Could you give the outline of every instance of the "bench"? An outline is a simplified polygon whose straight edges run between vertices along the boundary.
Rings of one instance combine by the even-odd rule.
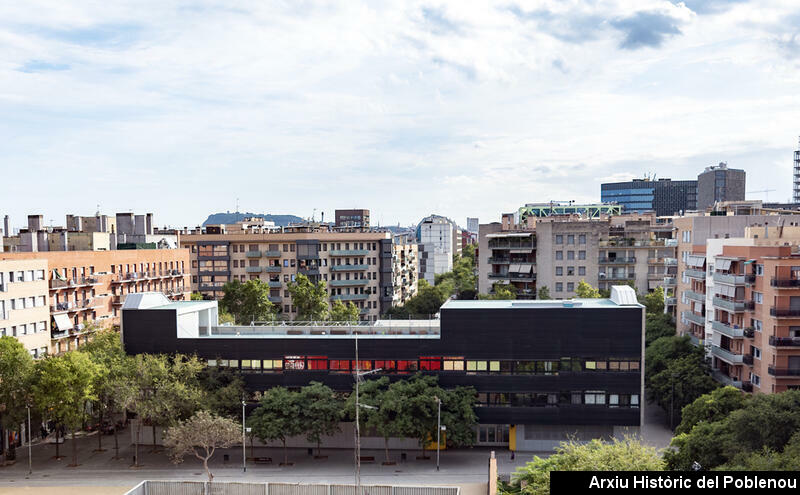
[[[269,457],[255,457],[254,460],[255,464],[271,464],[273,460]]]
[[[375,457],[373,456],[360,456],[360,462],[364,463],[368,463],[375,462]]]

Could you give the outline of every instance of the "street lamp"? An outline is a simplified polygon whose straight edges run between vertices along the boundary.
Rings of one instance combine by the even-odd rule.
[[[245,410],[246,402],[243,398],[242,402],[242,434],[243,468],[243,472],[246,472],[246,443],[245,438],[246,428],[245,421],[246,423]]]
[[[436,470],[439,471],[440,469],[440,437],[441,431],[445,431],[445,427],[441,425],[441,399],[436,396],[433,399],[437,401],[437,449]]]
[[[31,424],[30,405],[26,405],[27,413],[27,422],[28,428],[27,427],[28,442],[28,449],[29,457],[28,461],[29,467],[29,471],[28,475],[30,476],[32,473],[32,437]]]

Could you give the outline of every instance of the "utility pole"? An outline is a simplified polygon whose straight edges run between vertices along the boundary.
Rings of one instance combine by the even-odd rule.
[[[440,445],[441,423],[441,400],[438,396],[434,398],[437,402],[437,454],[436,467],[437,473],[440,469]]]
[[[26,405],[27,413],[27,421],[28,429],[27,433],[28,437],[28,449],[29,457],[28,461],[29,465],[29,471],[28,475],[30,476],[32,473],[32,447],[31,443],[32,441],[31,422],[30,409],[30,405]],[[100,434],[100,432],[97,433]]]

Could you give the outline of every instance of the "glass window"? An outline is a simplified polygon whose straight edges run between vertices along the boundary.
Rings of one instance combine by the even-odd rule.
[[[555,252],[556,258],[554,259],[559,260],[563,260],[563,251],[557,251]]]
[[[581,276],[585,276],[586,274],[586,267],[584,266],[579,266],[578,269],[578,275]]]
[[[562,282],[558,282],[555,284],[556,290],[556,292],[563,292],[563,284]]]
[[[490,361],[489,364],[489,371],[492,372],[499,372],[500,370],[500,362],[498,361]]]
[[[567,244],[575,244],[575,236],[573,235],[568,235],[567,238]]]
[[[563,235],[556,235],[555,238],[555,243],[558,244],[563,244]]]
[[[443,367],[444,371],[464,371],[464,363],[463,358],[444,358]]]
[[[556,270],[555,274],[557,275],[555,276],[562,276],[563,274],[563,267],[559,266],[557,266],[555,270]]]
[[[579,244],[586,244],[586,235],[584,234],[580,234],[579,237]]]

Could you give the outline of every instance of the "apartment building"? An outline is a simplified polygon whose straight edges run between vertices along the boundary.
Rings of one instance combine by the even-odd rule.
[[[269,283],[270,301],[279,306],[284,316],[292,319],[297,313],[286,284],[295,280],[298,274],[304,274],[315,282],[321,280],[326,282],[331,301],[353,302],[359,308],[363,319],[375,319],[391,307],[399,290],[398,296],[401,300],[416,290],[416,277],[395,276],[408,268],[416,269],[417,256],[407,249],[396,252],[390,232],[352,231],[334,232],[320,228],[307,228],[285,229],[279,233],[227,233],[224,229],[207,227],[204,233],[189,233],[181,236],[181,245],[191,251],[192,290],[201,293],[205,298],[218,299],[222,297],[224,283],[235,280],[244,281],[256,279]],[[404,285],[395,288],[396,282]]]
[[[370,225],[370,210],[366,209],[351,209],[343,210],[337,209],[335,212],[335,228],[354,228],[369,229]]]
[[[395,236],[392,249],[393,249],[392,263],[393,283],[393,295],[392,306],[403,306],[409,299],[417,294],[418,284],[418,246],[413,243],[405,243],[402,238]]]
[[[714,285],[713,274],[709,269],[709,260],[721,251],[721,244],[711,243],[712,251],[708,252],[708,241],[716,239],[731,243],[741,243],[750,241],[728,241],[731,239],[744,237],[748,227],[755,226],[770,228],[784,225],[791,226],[797,222],[793,215],[729,215],[701,215],[673,218],[674,236],[677,241],[678,275],[675,281],[675,289],[677,328],[679,334],[690,335],[695,344],[704,346],[710,356],[710,340],[712,336],[711,322],[713,318],[710,291],[706,290]]]
[[[442,387],[473,386],[477,392],[474,408],[479,425],[475,432],[477,444],[527,451],[552,449],[569,436],[583,442],[596,438],[610,439],[638,433],[643,417],[643,389],[644,310],[629,287],[613,287],[610,299],[589,299],[570,301],[448,301],[442,306],[439,320],[381,320],[355,326],[322,322],[286,325],[219,326],[216,300],[171,304],[161,296],[139,295],[127,301],[123,309],[123,342],[127,353],[184,353],[196,355],[208,365],[240,373],[249,390],[264,390],[277,386],[298,387],[317,380],[340,392],[352,391],[354,366],[397,381],[418,372],[437,376]]]
[[[509,284],[516,288],[518,298],[531,299],[536,297],[537,287],[547,287],[551,297],[561,299],[574,297],[577,286],[582,280],[608,291],[612,285],[630,284],[642,295],[664,284],[677,273],[676,243],[671,237],[673,228],[667,223],[659,223],[654,215],[625,215],[592,219],[576,216],[555,216],[537,219],[527,218],[525,225],[514,224],[509,215],[504,215],[501,223],[484,224],[479,227],[479,293],[491,293],[494,283]]]
[[[119,310],[129,294],[156,291],[163,293],[172,300],[189,300],[189,250],[169,249],[132,249],[109,251],[61,251],[0,253],[0,263],[37,263],[45,265],[45,278],[43,283],[47,293],[47,339],[51,353],[59,353],[73,349],[88,341],[96,326],[119,325]]]
[[[49,305],[48,283],[46,279],[47,265],[46,260],[10,260],[0,259],[0,336],[12,336],[21,342],[35,359],[46,355],[50,346]]]
[[[425,279],[429,284],[434,285],[436,275],[452,271],[453,267],[453,257],[461,252],[462,246],[461,231],[455,222],[445,217],[437,215],[430,215],[422,220],[417,226],[416,233],[418,243],[420,279]]]
[[[745,200],[746,183],[746,171],[739,169],[734,169],[728,168],[726,162],[722,162],[718,165],[706,167],[704,171],[698,175],[697,188],[697,209],[702,210],[713,207],[716,202],[733,201],[741,201]]]
[[[634,212],[641,213],[652,211],[659,216],[679,215],[689,211],[696,210],[698,206],[698,182],[694,180],[672,180],[668,178],[655,179],[646,178],[623,182],[601,184],[601,201],[605,203],[615,203],[624,208],[624,212]]]

